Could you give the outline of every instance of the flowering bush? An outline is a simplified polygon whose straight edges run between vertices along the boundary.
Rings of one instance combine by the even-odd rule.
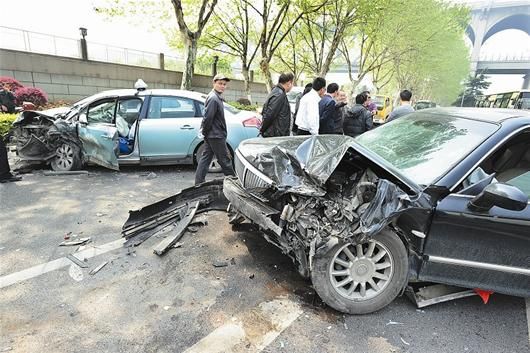
[[[20,82],[13,78],[5,76],[0,76],[0,86],[8,85],[9,86],[9,90],[14,93],[16,91],[21,88],[23,88],[23,86]]]
[[[35,106],[39,107],[44,105],[48,102],[47,96],[44,91],[39,88],[29,87],[18,88],[14,93],[16,100],[16,105],[21,105],[25,101],[33,103]]]

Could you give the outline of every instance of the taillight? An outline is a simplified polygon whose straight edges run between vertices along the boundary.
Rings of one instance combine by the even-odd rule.
[[[257,129],[260,129],[262,122],[260,118],[256,117],[252,117],[247,119],[242,122],[244,127],[253,127]]]

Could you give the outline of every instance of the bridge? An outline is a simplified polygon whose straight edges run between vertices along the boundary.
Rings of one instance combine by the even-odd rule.
[[[471,57],[472,67],[472,72],[479,72],[486,69],[488,74],[524,74],[523,88],[526,89],[530,88],[530,55],[527,53],[521,56],[515,57],[502,56],[488,57],[481,55],[481,50],[486,41],[494,35],[502,31],[509,29],[516,29],[524,32],[530,37],[530,3],[527,1],[496,1],[491,0],[470,4],[472,20],[465,31],[473,46]]]

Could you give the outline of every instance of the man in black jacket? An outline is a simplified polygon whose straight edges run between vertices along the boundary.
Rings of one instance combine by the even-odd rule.
[[[287,93],[292,89],[293,85],[294,75],[291,73],[282,73],[279,78],[278,85],[274,87],[268,96],[263,106],[262,114],[263,120],[262,126],[260,132],[263,137],[290,136],[290,124],[291,114],[290,107],[286,93]]]
[[[353,137],[355,137],[373,128],[373,120],[372,115],[365,106],[365,104],[368,100],[368,96],[366,92],[357,95],[355,101],[356,99],[356,104],[352,107],[347,110],[344,117],[344,121],[343,126],[344,134]]]
[[[225,176],[230,175],[235,175],[227,147],[226,142],[227,134],[227,130],[224,112],[224,106],[222,94],[225,90],[230,79],[224,75],[218,74],[213,79],[213,89],[206,98],[204,115],[201,126],[201,131],[204,138],[205,149],[198,163],[195,178],[195,185],[203,183],[214,155],[217,159]]]

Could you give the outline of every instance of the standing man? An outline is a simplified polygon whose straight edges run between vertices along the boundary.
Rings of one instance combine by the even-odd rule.
[[[352,107],[347,110],[345,115],[343,124],[344,134],[353,137],[355,137],[373,128],[373,120],[372,115],[365,106],[365,105],[368,100],[368,95],[364,92],[357,95],[355,99],[356,104]]]
[[[335,83],[330,83],[327,87],[327,92],[322,98],[319,103],[319,111],[320,119],[319,134],[343,134],[341,108],[347,104],[338,100],[339,86]]]
[[[0,183],[13,182],[22,180],[22,178],[18,176],[15,176],[11,173],[8,160],[7,151],[4,141],[2,136],[0,136]]]
[[[203,183],[214,155],[217,159],[225,176],[231,175],[235,175],[227,149],[226,141],[227,135],[227,130],[224,112],[224,100],[222,96],[230,79],[222,74],[217,74],[213,79],[213,89],[206,98],[204,115],[201,126],[201,132],[204,137],[205,149],[198,163],[195,178],[195,185]]]
[[[260,132],[263,137],[267,137],[290,136],[290,124],[291,114],[289,102],[286,94],[292,89],[293,85],[294,75],[291,73],[282,73],[279,78],[278,85],[274,87],[268,96],[264,104],[262,112],[263,122]]]
[[[414,108],[411,105],[411,101],[412,93],[408,90],[404,89],[406,90],[401,91],[400,94],[400,106],[393,110],[389,115],[387,122],[389,122],[398,118],[404,115],[414,112]]]
[[[297,135],[317,135],[319,132],[319,122],[320,118],[319,111],[319,103],[326,90],[326,81],[323,77],[318,77],[313,80],[311,92],[309,92],[301,98],[299,107],[296,118],[296,124],[298,128]]]

